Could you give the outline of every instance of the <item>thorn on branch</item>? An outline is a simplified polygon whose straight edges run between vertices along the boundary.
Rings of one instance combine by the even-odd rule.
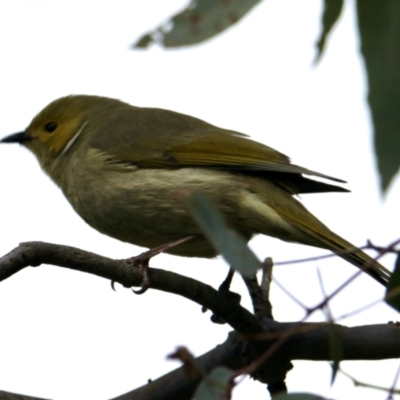
[[[150,281],[148,272],[150,259],[161,253],[166,251],[173,247],[192,239],[195,236],[192,235],[177,239],[153,248],[146,251],[142,253],[138,256],[132,257],[125,261],[132,266],[139,267],[142,277],[141,289],[137,290],[132,289],[133,293],[138,295],[143,294],[150,288]]]

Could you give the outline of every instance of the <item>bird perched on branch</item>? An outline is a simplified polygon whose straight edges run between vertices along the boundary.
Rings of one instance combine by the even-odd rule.
[[[330,250],[367,273],[385,286],[391,275],[385,268],[366,254],[331,231],[307,210],[293,195],[347,190],[335,185],[313,180],[304,176],[314,176],[338,182],[342,181],[290,163],[289,158],[274,149],[249,139],[246,135],[233,131],[219,128],[193,117],[162,109],[136,107],[111,98],[81,95],[73,95],[53,101],[35,117],[25,131],[5,137],[1,143],[19,142],[34,153],[43,169],[61,189],[77,213],[92,227],[105,234],[125,242],[150,248],[188,236],[193,238],[168,249],[168,253],[191,257],[214,257],[216,252],[182,202],[177,201],[175,193],[189,187],[203,192],[225,217],[231,227],[248,240],[255,234],[269,235],[286,241],[300,243]]]

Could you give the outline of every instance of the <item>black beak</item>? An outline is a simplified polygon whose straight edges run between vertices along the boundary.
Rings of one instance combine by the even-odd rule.
[[[32,139],[32,137],[27,135],[26,132],[21,132],[13,134],[12,134],[0,140],[0,143],[20,143],[28,141]]]

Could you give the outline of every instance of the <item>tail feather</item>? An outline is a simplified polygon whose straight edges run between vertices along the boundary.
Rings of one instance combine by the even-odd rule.
[[[392,273],[388,270],[377,261],[361,250],[330,230],[322,224],[318,227],[318,231],[302,226],[298,226],[302,231],[307,233],[320,242],[322,247],[332,251],[340,257],[362,270],[384,286],[387,287],[389,281]],[[322,227],[326,228],[323,230],[320,228]]]
[[[301,203],[291,196],[290,192],[274,183],[266,180],[262,181],[257,181],[252,181],[251,189],[258,194],[261,199],[268,207],[273,209],[281,218],[287,222],[294,228],[298,230],[298,236],[295,232],[291,231],[292,237],[288,239],[287,236],[284,240],[292,240],[304,244],[319,247],[330,250],[342,258],[364,271],[384,286],[388,284],[391,274],[388,270],[375,260],[362,251],[333,232],[307,210]],[[270,231],[265,231],[261,228],[260,233],[271,234]],[[268,223],[275,222],[271,219],[266,221]],[[274,235],[282,238],[279,234]]]
[[[364,252],[353,246],[349,243],[340,238],[342,242],[344,242],[348,245],[346,250],[334,250],[331,248],[336,254],[350,263],[361,269],[377,281],[386,287],[387,287],[389,281],[391,276],[391,272],[374,259],[368,255]]]

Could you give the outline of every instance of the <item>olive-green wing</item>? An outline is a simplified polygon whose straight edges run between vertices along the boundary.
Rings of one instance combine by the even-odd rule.
[[[267,146],[244,137],[232,134],[226,131],[222,132],[217,131],[208,133],[188,143],[172,147],[168,152],[172,159],[178,161],[179,166],[187,166],[233,170],[270,179],[293,194],[324,192],[330,191],[347,192],[348,190],[341,187],[305,178],[302,174],[311,175],[340,182],[344,181],[289,163],[290,159],[281,153]]]
[[[130,163],[142,168],[170,168],[193,167],[209,168],[238,171],[271,179],[280,184],[292,193],[307,193],[329,191],[348,191],[340,187],[304,178],[301,174],[311,175],[339,182],[344,181],[292,164],[287,156],[267,146],[249,139],[243,134],[233,131],[222,129],[195,118],[167,110],[131,107],[124,113],[120,112],[114,117],[118,119],[118,124],[110,118],[106,119],[109,126],[104,126],[103,132],[111,132],[114,137],[111,146],[105,135],[93,139],[93,146],[106,153],[110,154],[110,161]],[[118,125],[118,130],[114,128]]]
[[[180,165],[185,166],[217,167],[229,169],[236,169],[242,171],[268,171],[280,173],[299,174],[304,174],[316,176],[340,182],[344,181],[295,165],[290,163],[290,159],[281,153],[267,146],[242,136],[234,135],[227,131],[217,132],[210,132],[185,144],[172,147],[168,152],[174,158],[178,160]]]

